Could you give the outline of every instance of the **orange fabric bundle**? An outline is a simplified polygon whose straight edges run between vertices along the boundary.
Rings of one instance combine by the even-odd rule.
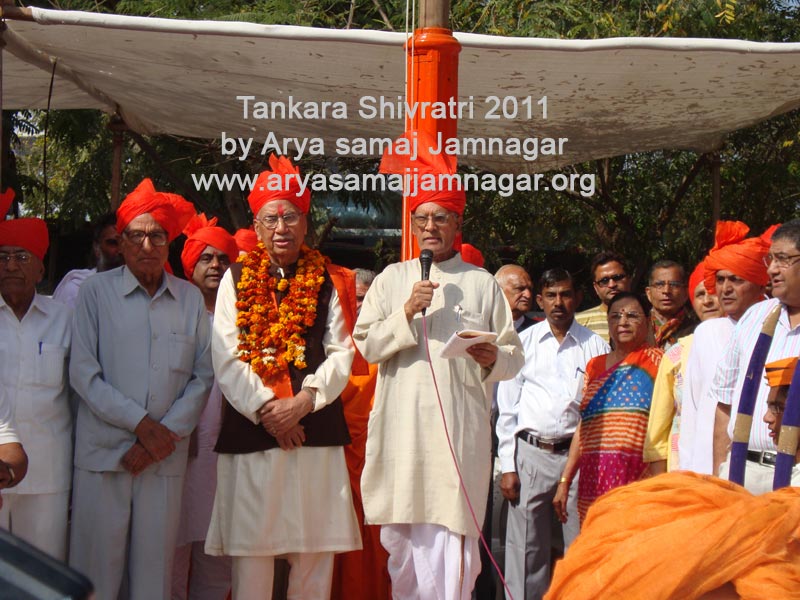
[[[716,294],[716,272],[720,270],[729,270],[737,276],[760,286],[764,286],[770,281],[763,260],[769,250],[772,235],[779,225],[774,225],[769,228],[759,237],[744,238],[750,230],[747,225],[739,221],[719,221],[717,225],[714,245],[705,261],[705,285],[708,292],[712,294]]]
[[[239,252],[249,252],[255,248],[259,244],[259,239],[256,233],[251,227],[247,229],[238,229],[234,235],[234,238],[237,244]]]
[[[437,185],[435,190],[420,189],[424,182],[422,176],[456,175],[456,157],[443,153],[433,155],[429,149],[437,144],[430,135],[422,131],[406,131],[400,139],[396,140],[391,149],[385,152],[380,165],[380,173],[394,173],[412,177],[418,177],[418,184],[411,184],[413,195],[409,195],[409,209],[412,213],[422,204],[429,202],[435,203],[450,211],[462,215],[466,204],[466,195],[456,180],[452,180],[453,190],[446,186],[441,190]],[[416,143],[418,152],[416,160],[411,160],[408,155],[398,151],[401,147]]]
[[[49,232],[45,221],[39,218],[20,218],[0,221],[0,246],[11,246],[23,248],[43,260],[49,246]],[[15,194],[13,189],[9,188],[0,195],[0,220],[6,216],[12,204]]]
[[[310,207],[311,193],[307,187],[301,194],[299,167],[294,166],[289,158],[272,154],[269,159],[271,171],[267,170],[260,173],[251,192],[247,198],[253,215],[256,216],[264,205],[271,201],[284,199],[291,202],[304,214],[308,213]]]
[[[180,195],[156,191],[150,178],[145,178],[124,200],[117,210],[117,232],[121,234],[132,220],[141,215],[149,213],[167,233],[170,242],[179,236],[187,223],[195,214],[195,207]]]
[[[483,267],[485,262],[483,255],[475,246],[464,242],[457,250],[461,253],[462,258],[464,261],[479,267]]]
[[[673,472],[616,489],[601,497],[589,511],[580,534],[556,568],[553,581],[545,600],[573,600],[615,598],[650,600],[691,600],[731,582],[742,599],[751,600],[767,598],[799,599],[800,593],[800,489],[788,487],[756,497],[736,484],[713,477],[684,472]]]
[[[193,272],[199,258],[207,246],[211,246],[228,256],[230,261],[235,261],[238,256],[238,246],[233,236],[223,228],[216,226],[217,218],[208,219],[202,212],[191,218],[182,232],[188,237],[181,254],[181,259],[186,279],[192,279]]]

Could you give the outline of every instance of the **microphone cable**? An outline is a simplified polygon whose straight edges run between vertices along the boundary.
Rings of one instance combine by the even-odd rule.
[[[503,574],[491,551],[490,547],[483,535],[482,526],[478,521],[471,501],[469,497],[452,443],[440,394],[431,358],[426,317],[423,310],[422,317],[422,326],[425,343],[426,354],[432,378],[448,446],[458,477],[460,486],[463,492],[470,514],[478,532],[481,543],[503,585],[508,599],[514,600]],[[493,485],[493,476],[490,479],[490,489]],[[492,474],[494,469],[492,464]]]

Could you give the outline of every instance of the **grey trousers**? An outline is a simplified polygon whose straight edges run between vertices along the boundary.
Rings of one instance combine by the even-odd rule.
[[[569,517],[567,523],[562,526],[557,520],[552,502],[557,490],[559,480],[567,460],[567,452],[554,453],[541,450],[517,438],[517,446],[515,459],[517,472],[521,484],[519,502],[509,504],[508,519],[506,533],[505,578],[514,600],[538,600],[547,592],[551,577],[551,547],[555,527],[562,527],[565,550],[579,533],[579,521],[577,509],[577,476],[571,485],[567,508]]]

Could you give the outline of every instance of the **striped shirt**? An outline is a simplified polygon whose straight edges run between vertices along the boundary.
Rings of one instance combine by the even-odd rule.
[[[602,338],[609,343],[609,330],[607,316],[607,306],[602,303],[594,307],[581,312],[575,315],[575,321],[579,324],[587,328]]]
[[[765,319],[771,310],[780,302],[776,299],[770,299],[758,303],[749,308],[737,324],[723,357],[717,368],[709,394],[710,400],[731,406],[731,418],[728,429],[728,435],[732,438],[740,396],[751,356]],[[781,311],[766,361],[768,363],[781,359],[800,355],[800,326],[791,329],[789,318],[785,305],[781,305]],[[753,417],[753,422],[748,449],[759,451],[775,451],[776,447],[769,436],[769,430],[763,420],[767,407],[767,397],[769,393],[769,387],[762,371]]]

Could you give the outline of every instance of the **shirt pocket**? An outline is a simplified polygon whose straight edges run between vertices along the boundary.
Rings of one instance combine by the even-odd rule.
[[[195,350],[195,337],[193,336],[176,333],[171,333],[169,337],[169,354],[168,363],[171,371],[187,374],[191,374],[193,369]]]
[[[66,358],[68,350],[67,348],[53,344],[43,343],[39,343],[36,354],[32,362],[33,370],[27,374],[28,383],[33,387],[60,388],[63,385],[65,377]]]

